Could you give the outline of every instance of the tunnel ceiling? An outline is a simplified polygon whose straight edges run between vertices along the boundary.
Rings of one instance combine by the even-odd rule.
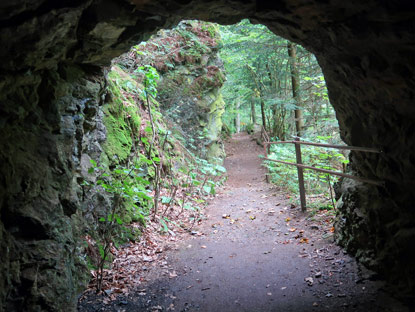
[[[34,256],[23,251],[47,239],[56,243],[60,239],[43,233],[50,233],[54,227],[68,228],[70,213],[65,213],[80,200],[76,195],[66,196],[60,195],[71,182],[75,173],[69,159],[71,143],[60,135],[62,114],[73,105],[64,97],[70,92],[83,96],[83,89],[73,83],[75,76],[104,76],[100,68],[109,65],[111,59],[126,51],[134,44],[146,39],[158,29],[171,27],[183,19],[198,19],[225,24],[235,23],[244,18],[266,25],[276,34],[301,44],[315,54],[324,72],[331,102],[335,108],[343,139],[350,145],[376,147],[383,150],[382,154],[351,153],[351,173],[385,182],[385,187],[377,187],[345,180],[339,188],[339,213],[337,225],[337,241],[364,262],[380,272],[407,295],[414,289],[414,270],[409,253],[415,239],[414,226],[415,128],[415,80],[415,13],[412,1],[360,1],[328,0],[236,1],[214,0],[209,1],[93,0],[85,1],[17,0],[0,3],[0,135],[0,207],[1,253],[6,255],[0,267],[0,289],[10,289],[21,282],[24,274],[23,263],[32,261]],[[60,287],[69,287],[70,268],[66,274],[61,274],[60,279],[51,281]],[[37,183],[41,185],[34,193],[28,193],[27,188]],[[70,301],[75,297],[62,295],[61,302]],[[67,69],[75,66],[79,69],[75,75]],[[51,221],[44,223],[51,215],[60,222]],[[24,230],[19,228],[19,223],[30,225]],[[50,250],[41,249],[40,254],[47,255]],[[56,181],[52,188],[43,184]],[[2,292],[1,298],[5,298],[7,292]],[[72,259],[69,252],[66,261]],[[71,238],[66,243],[71,245]]]

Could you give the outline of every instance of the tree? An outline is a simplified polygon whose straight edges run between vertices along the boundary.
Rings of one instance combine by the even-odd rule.
[[[250,123],[254,124],[260,120],[272,137],[283,140],[291,135],[296,135],[308,137],[336,133],[338,126],[334,116],[334,111],[328,99],[327,90],[322,72],[314,56],[302,47],[277,36],[262,25],[253,25],[246,19],[237,24],[228,26],[219,26],[223,43],[220,54],[224,62],[227,75],[227,80],[223,88],[223,94],[227,107],[224,116],[224,121],[234,133],[236,129],[234,122],[239,112],[241,125]],[[235,109],[238,103],[239,109]]]
[[[288,55],[290,59],[291,85],[292,83],[292,93],[296,106],[295,111],[294,109],[295,119],[296,135],[300,137],[302,136],[304,125],[303,115],[301,105],[300,106],[301,101],[299,93],[299,79],[300,81],[299,72],[297,66],[297,52],[296,45],[291,42],[289,42],[287,46],[288,51]]]

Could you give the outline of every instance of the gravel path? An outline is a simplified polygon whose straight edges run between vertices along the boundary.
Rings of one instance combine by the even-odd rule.
[[[377,276],[361,267],[356,262],[333,243],[330,233],[325,233],[289,202],[286,194],[264,182],[264,170],[258,157],[262,150],[247,134],[237,134],[229,141],[226,148],[228,157],[225,162],[229,177],[225,186],[207,208],[207,219],[197,230],[199,235],[190,236],[167,256],[173,275],[151,281],[137,292],[131,292],[128,297],[121,297],[106,304],[90,301],[82,306],[79,311],[262,311],[408,311],[386,293],[382,282],[374,280]]]

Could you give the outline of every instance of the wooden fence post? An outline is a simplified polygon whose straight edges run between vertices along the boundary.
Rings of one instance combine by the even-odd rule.
[[[269,158],[268,157],[268,151],[267,144],[265,142],[263,143],[264,153],[265,159]],[[266,183],[270,183],[270,180],[268,167],[265,167],[266,173]]]
[[[301,211],[304,212],[306,211],[306,205],[305,190],[304,183],[303,168],[299,167],[297,167],[300,196],[301,207]],[[296,163],[301,165],[302,163],[301,148],[301,144],[300,144],[296,142],[300,140],[299,137],[295,137]]]

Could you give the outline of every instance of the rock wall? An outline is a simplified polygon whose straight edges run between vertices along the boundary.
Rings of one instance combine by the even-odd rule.
[[[131,53],[119,58],[122,63],[130,67],[130,72],[146,64],[152,64],[160,74],[161,78],[158,84],[158,95],[157,99],[164,116],[172,122],[176,131],[180,131],[185,140],[186,147],[191,150],[200,157],[211,159],[224,157],[223,144],[220,137],[222,125],[222,116],[225,106],[221,93],[221,88],[225,80],[223,63],[218,54],[218,49],[221,44],[219,30],[215,24],[199,21],[189,20],[180,22],[177,27],[170,30],[162,30],[145,42],[135,47]]]
[[[351,171],[357,174],[385,182],[385,188],[344,181],[341,187],[340,213],[337,228],[339,242],[377,270],[401,289],[401,295],[413,301],[415,271],[410,253],[415,244],[414,221],[415,132],[413,128],[415,87],[414,7],[410,1],[340,1],[336,0],[320,1],[285,0],[276,2],[231,0],[197,1],[123,1],[107,0],[65,1],[19,0],[0,4],[0,57],[0,254],[0,311],[64,311],[75,310],[76,289],[82,280],[75,254],[74,212],[79,208],[80,196],[74,182],[86,132],[97,131],[96,135],[89,138],[93,141],[104,139],[104,132],[94,125],[102,91],[102,73],[99,68],[147,37],[159,27],[170,27],[182,19],[201,19],[227,24],[246,18],[268,25],[275,33],[299,43],[315,53],[325,75],[331,100],[336,110],[343,138],[348,144],[382,148],[382,154],[351,153]]]
[[[2,260],[0,266],[0,297],[2,304],[0,311],[32,311],[49,310],[64,311],[69,303],[73,304],[76,296],[85,284],[85,267],[77,253],[77,231],[75,214],[81,207],[81,195],[76,177],[81,175],[81,159],[83,153],[100,154],[96,143],[105,139],[105,129],[97,122],[103,84],[102,72],[98,70],[95,77],[78,67],[70,66],[62,66],[55,72],[46,71],[6,77],[2,82],[1,102],[8,104],[0,106],[1,116],[0,143],[2,147],[0,152],[1,188],[1,211],[0,236]]]

